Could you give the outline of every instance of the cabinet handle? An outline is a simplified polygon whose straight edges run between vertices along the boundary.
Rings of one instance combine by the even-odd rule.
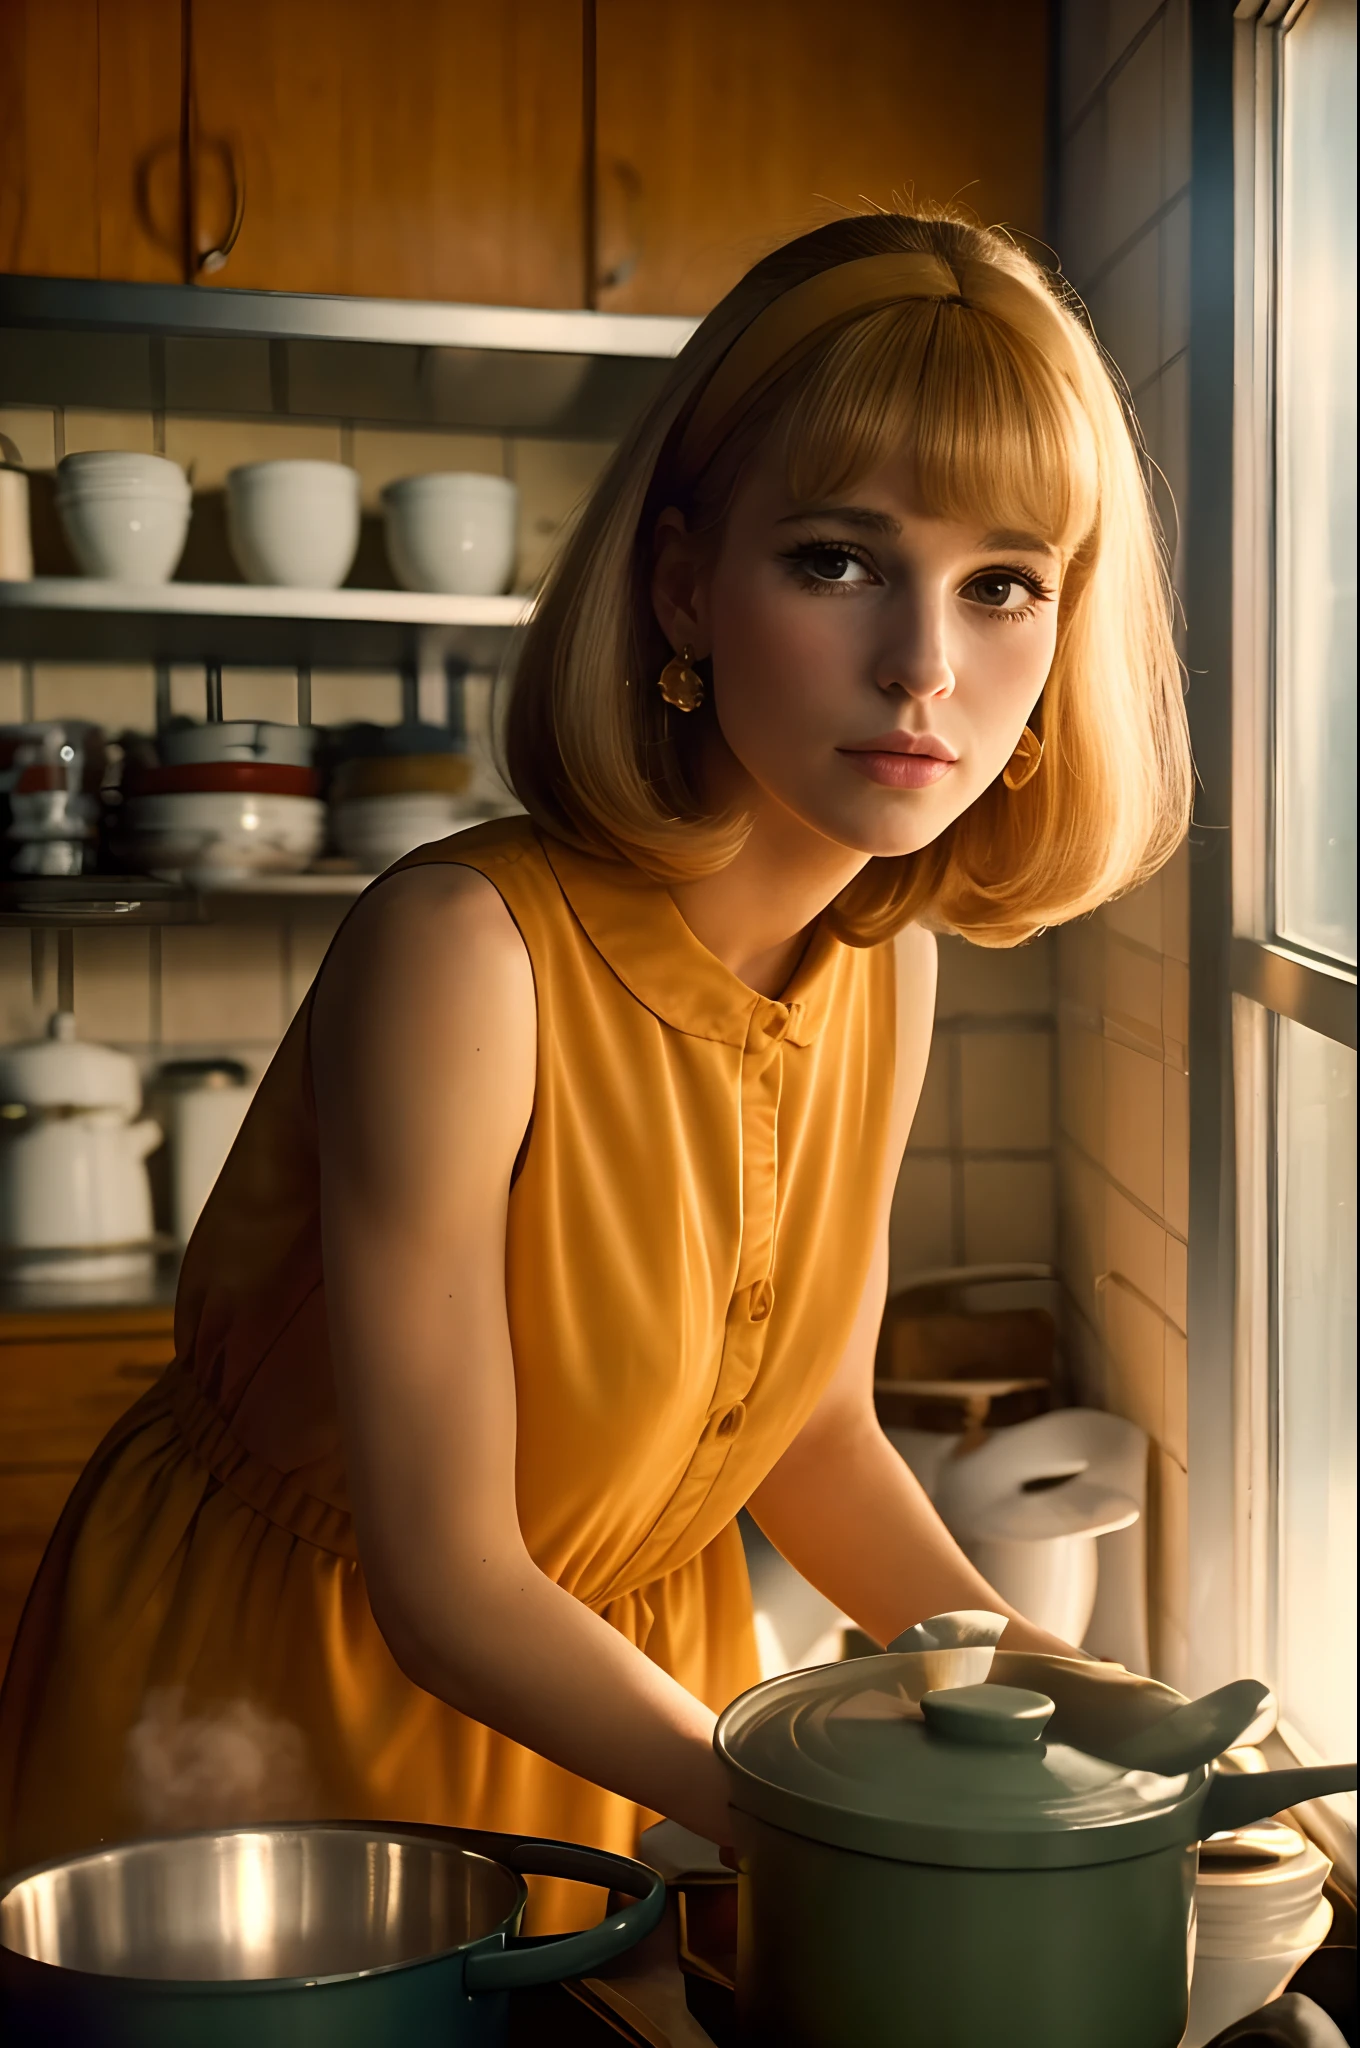
[[[172,173],[178,175],[180,146],[177,139],[168,139],[150,147],[137,161],[135,168],[135,210],[145,232],[152,243],[179,258],[183,256],[183,236],[179,221],[170,230],[158,223],[154,198],[157,172],[167,165]],[[182,199],[182,192],[176,191],[177,205]]]
[[[601,272],[597,288],[604,290],[618,288],[629,282],[638,269],[642,257],[644,240],[642,203],[644,187],[641,175],[634,164],[622,159],[616,159],[609,165],[610,175],[622,195],[622,214],[624,223],[623,252],[617,261]]]
[[[208,137],[202,139],[199,146],[217,155],[227,175],[232,195],[232,215],[227,233],[217,244],[195,255],[196,274],[211,275],[224,268],[240,234],[244,218],[246,195],[244,167],[234,142],[225,137]]]

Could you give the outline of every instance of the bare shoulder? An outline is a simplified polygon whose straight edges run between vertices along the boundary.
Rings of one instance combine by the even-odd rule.
[[[379,884],[354,908],[331,951],[314,992],[311,1038],[314,1073],[321,1095],[346,1090],[357,1080],[381,1099],[394,1086],[412,1085],[469,1057],[484,1077],[494,1070],[500,1087],[517,1096],[532,1085],[536,1039],[536,1005],[532,970],[523,939],[498,891],[474,869],[440,862],[404,870]]]

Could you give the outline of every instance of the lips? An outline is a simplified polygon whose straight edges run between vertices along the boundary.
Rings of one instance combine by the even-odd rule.
[[[842,757],[858,774],[885,787],[904,789],[919,789],[938,783],[956,763],[957,757],[944,741],[936,736],[893,732],[852,747],[837,749]]]

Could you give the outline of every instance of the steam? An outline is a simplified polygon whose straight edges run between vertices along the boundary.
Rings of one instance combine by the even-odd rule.
[[[303,1734],[289,1721],[269,1717],[244,1698],[222,1703],[199,1714],[186,1714],[184,1686],[153,1690],[146,1695],[142,1716],[128,1734],[126,1748],[129,1791],[140,1820],[150,1830],[226,1826],[299,1817],[308,1810],[311,1786]]]

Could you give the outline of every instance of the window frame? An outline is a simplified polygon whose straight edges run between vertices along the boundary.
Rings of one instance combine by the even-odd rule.
[[[1342,1045],[1356,1049],[1356,971],[1279,937],[1275,922],[1278,751],[1276,744],[1277,623],[1276,376],[1279,287],[1281,87],[1283,39],[1312,0],[1244,0],[1235,8],[1233,61],[1234,363],[1232,539],[1231,924],[1228,963],[1234,1152],[1235,1276],[1231,1451],[1233,1634],[1243,1667],[1269,1673],[1272,1666],[1280,1350],[1277,1115],[1279,1019],[1286,1018]],[[1332,1805],[1314,1801],[1304,1816],[1354,1891],[1356,1866],[1355,1830]],[[1317,1761],[1309,1745],[1283,1715],[1271,1744],[1290,1760]]]

